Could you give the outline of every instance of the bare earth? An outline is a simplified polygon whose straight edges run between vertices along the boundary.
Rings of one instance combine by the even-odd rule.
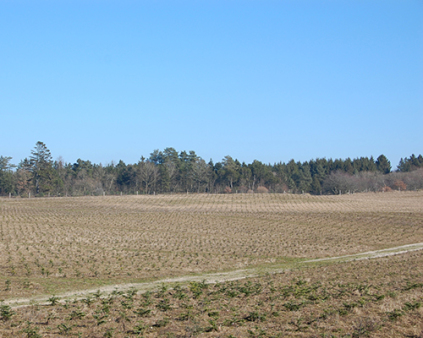
[[[125,338],[134,335],[148,337],[279,337],[283,336],[304,337],[328,336],[341,337],[423,337],[423,192],[394,192],[330,196],[318,196],[282,194],[180,195],[13,199],[0,199],[0,336],[5,337],[53,337],[64,336]]]
[[[92,289],[82,290],[55,295],[62,301],[68,299],[81,299],[96,292],[100,292],[105,296],[115,291],[122,291],[130,289],[136,289],[138,294],[148,291],[157,290],[160,285],[167,284],[194,282],[219,283],[260,276],[266,273],[280,273],[284,271],[280,268],[273,268],[269,267],[262,269],[254,269],[236,270],[227,272],[203,274],[192,276],[184,276],[173,278],[168,278],[146,283],[131,283],[110,285]],[[344,262],[356,260],[370,259],[398,255],[423,249],[423,243],[417,243],[413,244],[407,245],[392,248],[350,255],[309,260],[297,263],[303,265],[308,263],[325,262]],[[3,304],[9,305],[13,308],[37,304],[47,304],[48,299],[52,296],[46,296],[42,297],[38,297],[14,299],[10,299],[3,302]]]
[[[181,195],[87,197],[73,198],[0,199],[0,299],[25,298],[90,289],[108,285],[150,282],[175,277],[279,266],[283,268],[298,261],[348,255],[423,242],[423,192],[392,192],[329,196],[279,194]],[[3,286],[7,281],[11,284],[7,291]]]

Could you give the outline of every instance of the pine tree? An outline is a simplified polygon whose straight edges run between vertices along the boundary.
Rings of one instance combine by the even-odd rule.
[[[50,151],[43,142],[39,141],[31,152],[30,161],[30,170],[33,176],[33,182],[35,189],[36,194],[48,192],[52,189],[52,185],[54,178],[54,173],[52,157]]]
[[[388,160],[383,154],[378,157],[376,162],[377,170],[383,173],[384,174],[388,174],[391,170],[391,165],[389,160]]]
[[[311,185],[311,191],[312,193],[318,195],[316,194],[321,194],[322,189],[321,186],[321,185],[317,177],[318,176],[314,176]]]

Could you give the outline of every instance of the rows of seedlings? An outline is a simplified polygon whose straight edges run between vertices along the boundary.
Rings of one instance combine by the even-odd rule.
[[[134,289],[103,294],[99,292],[92,293],[81,299],[62,299],[56,296],[50,296],[49,305],[36,305],[14,309],[7,305],[0,305],[0,332],[2,337],[56,337],[60,336],[89,337],[305,337],[421,337],[423,330],[423,252],[415,252],[402,255],[369,260],[318,266],[255,278],[212,284],[193,282],[187,284],[163,285],[154,292],[139,293]]]

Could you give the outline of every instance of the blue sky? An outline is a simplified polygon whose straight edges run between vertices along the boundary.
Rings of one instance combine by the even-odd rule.
[[[13,157],[13,164],[28,156],[38,140],[45,143],[55,159],[62,156],[66,162],[75,162],[78,158],[104,164],[122,159],[126,163],[136,163],[142,155],[147,157],[155,149],[193,150],[207,161],[211,158],[216,162],[228,155],[248,163],[256,159],[266,163],[310,160],[318,157],[339,158],[386,155],[395,168],[400,158],[423,153],[423,1],[352,1],[302,1],[201,0],[193,1],[107,1],[83,0],[40,1],[0,0],[0,155]]]

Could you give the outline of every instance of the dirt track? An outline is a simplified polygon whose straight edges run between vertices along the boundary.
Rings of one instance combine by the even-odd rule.
[[[99,290],[103,294],[109,294],[114,291],[121,291],[133,288],[137,289],[139,293],[157,289],[158,286],[164,283],[170,284],[173,283],[182,283],[194,281],[205,281],[208,283],[214,283],[241,279],[251,277],[255,277],[265,273],[279,273],[288,269],[281,266],[270,267],[258,269],[251,269],[235,270],[227,272],[205,274],[201,274],[193,276],[183,276],[166,279],[161,279],[153,282],[143,283],[138,283],[120,284],[104,286],[99,288],[83,290],[55,295],[61,299],[79,299],[84,297]],[[372,251],[350,255],[325,258],[316,259],[298,262],[295,267],[299,267],[308,264],[327,262],[345,262],[355,260],[371,259],[402,254],[423,249],[423,243],[417,243],[380,250]],[[9,305],[14,308],[36,304],[46,304],[51,295],[49,296],[43,296],[28,298],[11,299],[1,302],[5,305]]]

